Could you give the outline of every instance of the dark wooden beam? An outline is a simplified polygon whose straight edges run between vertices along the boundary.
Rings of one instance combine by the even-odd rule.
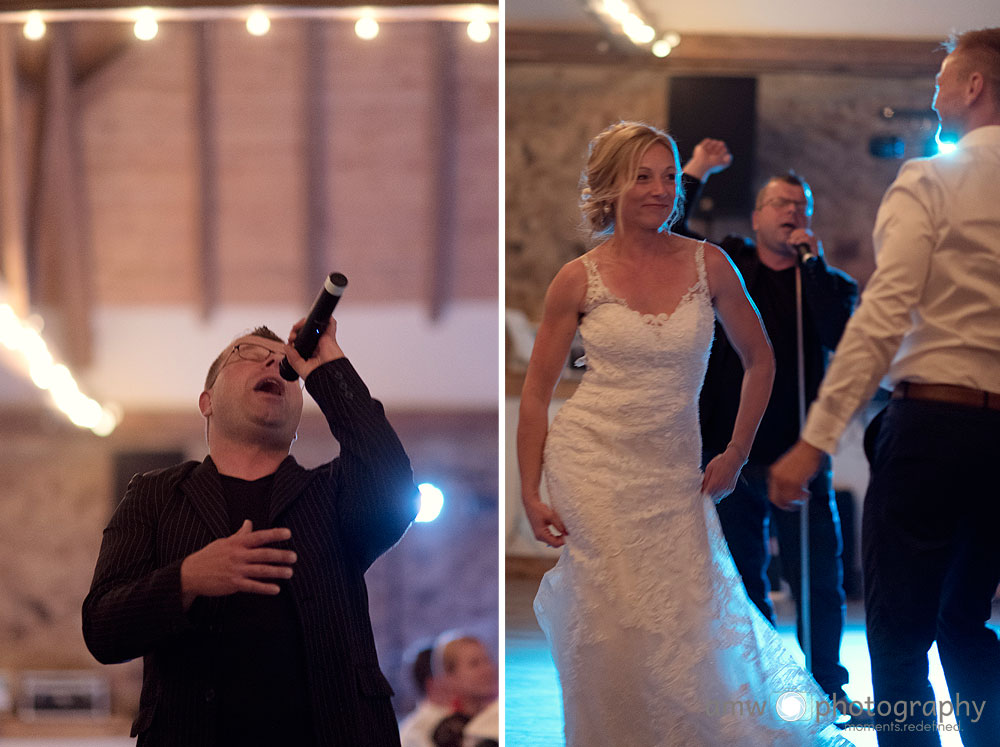
[[[666,72],[735,73],[754,74],[785,71],[842,73],[879,76],[925,76],[936,72],[945,53],[939,40],[924,40],[743,36],[686,34],[668,57],[658,59],[647,50],[635,47],[597,31],[554,31],[516,28],[506,30],[506,60],[508,64],[535,63],[621,64],[645,68],[660,69]]]
[[[330,193],[328,159],[329,122],[327,97],[324,92],[328,91],[328,60],[323,23],[307,23],[305,28],[304,99],[305,144],[303,150],[306,203],[306,239],[302,298],[304,304],[311,303],[323,278],[338,268],[327,266],[331,261],[336,262],[336,257],[329,258],[326,251],[330,236],[330,216],[333,210]]]
[[[51,47],[42,108],[41,175],[36,231],[37,250],[45,253],[45,277],[39,278],[47,292],[41,300],[53,302],[62,313],[65,328],[61,348],[65,361],[72,366],[84,366],[90,363],[92,355],[92,270],[88,239],[89,234],[83,197],[85,193],[78,123],[78,107],[74,88],[71,54],[71,27],[61,27],[52,30]]]
[[[431,204],[435,205],[434,224],[431,234],[430,261],[428,265],[429,275],[426,286],[431,320],[437,320],[442,316],[454,295],[454,285],[456,241],[456,196],[458,147],[456,140],[458,129],[455,125],[458,119],[457,84],[455,79],[456,53],[452,25],[440,22],[432,25],[435,38],[431,53],[432,76],[431,115],[429,119],[431,160],[433,173]]]
[[[83,23],[73,23],[71,55],[74,84],[84,83],[135,44],[136,40],[129,25],[120,23],[94,20]],[[35,87],[41,87],[48,60],[50,40],[48,36],[39,40],[29,41],[21,37],[20,27],[15,24],[1,24],[15,33],[16,39],[18,74]]]
[[[197,253],[199,264],[198,307],[203,318],[208,318],[218,305],[219,271],[218,246],[218,219],[219,203],[217,133],[214,51],[214,26],[209,22],[199,22],[195,32],[195,57],[192,72],[195,90],[196,161],[198,198],[195,202],[198,243]]]
[[[19,120],[18,85],[15,56],[15,28],[0,26],[0,241],[2,245],[0,256],[0,275],[6,283],[9,296],[8,302],[18,315],[26,316],[29,309],[29,298],[25,228],[25,212],[23,176],[19,155],[22,147],[19,136]]]

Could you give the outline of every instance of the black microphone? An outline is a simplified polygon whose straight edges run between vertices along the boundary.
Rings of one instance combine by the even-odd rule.
[[[343,274],[334,272],[327,277],[320,292],[308,314],[304,324],[298,333],[293,348],[305,359],[309,359],[314,352],[320,337],[328,325],[331,316],[348,283],[347,279]],[[288,381],[295,381],[299,376],[285,356],[279,366],[279,372],[282,378]]]
[[[793,244],[793,248],[797,251],[800,262],[804,263],[817,257],[813,254],[811,245],[807,242],[801,242],[799,243]]]

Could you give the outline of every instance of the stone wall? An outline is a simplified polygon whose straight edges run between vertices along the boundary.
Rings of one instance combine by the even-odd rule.
[[[538,320],[546,287],[560,266],[591,246],[581,224],[577,208],[579,179],[590,138],[615,120],[634,119],[669,129],[668,95],[670,75],[658,70],[596,64],[519,63],[506,66],[506,304]],[[929,110],[934,81],[930,76],[883,78],[827,73],[758,73],[755,190],[766,176],[793,168],[811,183],[816,201],[813,228],[824,242],[829,261],[864,282],[873,270],[871,234],[877,205],[902,162],[873,158],[868,149],[871,136],[890,133],[902,135],[907,147],[906,158],[922,154],[921,145],[931,133],[929,119],[905,115]],[[707,226],[709,238],[721,239],[727,232],[751,233],[749,216],[745,219],[715,219]],[[903,113],[890,122],[881,113],[886,106]],[[704,221],[692,225],[705,229]]]

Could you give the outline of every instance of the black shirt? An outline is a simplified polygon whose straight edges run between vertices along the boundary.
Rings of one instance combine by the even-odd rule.
[[[314,743],[307,697],[304,651],[298,617],[287,580],[277,580],[282,592],[274,596],[240,592],[226,597],[222,612],[219,687],[220,744],[241,746],[310,745]],[[247,518],[252,521],[254,530],[269,528],[268,513],[273,475],[251,481],[220,475],[227,504],[231,532],[236,532]]]
[[[774,351],[776,367],[772,392],[751,450],[751,460],[757,463],[770,464],[783,454],[798,439],[799,431],[798,378],[795,267],[777,272],[761,264],[757,271],[752,284],[747,290],[757,306]],[[819,344],[811,324],[805,324],[803,333],[805,350],[814,350]],[[807,406],[815,398],[817,377],[807,366],[807,388],[805,400]]]

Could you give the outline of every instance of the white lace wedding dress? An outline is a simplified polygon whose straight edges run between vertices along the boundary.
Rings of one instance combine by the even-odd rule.
[[[588,367],[574,396],[558,411],[546,440],[543,463],[550,500],[570,532],[558,564],[543,578],[533,606],[553,652],[563,691],[566,740],[569,747],[735,746],[850,745],[832,724],[835,714],[811,676],[796,664],[774,630],[747,597],[724,540],[712,502],[701,495],[700,444],[697,403],[713,336],[714,315],[705,274],[703,243],[694,254],[699,278],[671,315],[640,315],[606,289],[591,254],[584,257],[588,278],[585,314],[580,325]],[[778,716],[779,699],[790,721]]]

